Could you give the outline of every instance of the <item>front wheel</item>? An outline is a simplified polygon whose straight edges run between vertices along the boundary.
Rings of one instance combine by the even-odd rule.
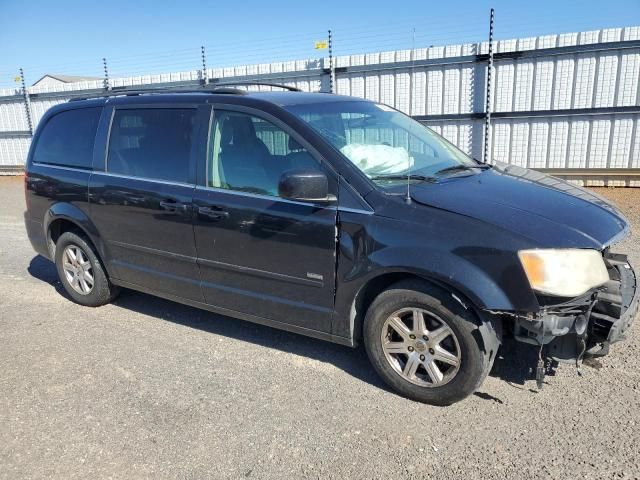
[[[480,337],[474,316],[446,294],[421,282],[408,281],[396,284],[378,296],[367,311],[364,327],[364,344],[371,362],[378,373],[392,388],[408,398],[435,405],[448,405],[467,397],[479,387],[489,371],[491,359],[478,341]]]

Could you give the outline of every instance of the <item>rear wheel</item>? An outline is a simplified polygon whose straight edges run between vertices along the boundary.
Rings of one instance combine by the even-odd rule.
[[[101,263],[89,242],[83,237],[73,232],[65,232],[57,239],[55,253],[55,262],[59,277],[65,290],[74,301],[82,305],[94,307],[103,305],[112,301],[119,294],[119,289],[110,282]]]
[[[490,369],[490,356],[484,352],[474,315],[452,299],[449,295],[421,282],[409,281],[398,283],[378,296],[367,311],[364,328],[364,342],[369,357],[375,369],[392,388],[408,398],[437,405],[448,405],[466,397],[478,388]]]

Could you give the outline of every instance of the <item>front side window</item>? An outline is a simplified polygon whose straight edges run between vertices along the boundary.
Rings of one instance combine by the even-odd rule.
[[[297,141],[281,128],[259,117],[243,113],[217,110],[210,134],[210,148],[207,172],[207,185],[211,187],[222,188],[266,195],[277,196],[279,179],[285,171],[293,169],[320,169],[319,163]]]
[[[78,168],[91,169],[94,143],[102,107],[91,107],[62,111],[49,119],[43,129],[38,139],[34,153],[33,162]]]
[[[196,115],[196,109],[180,108],[143,108],[139,109],[116,109],[112,122],[107,161],[107,172],[143,178],[164,180],[183,183],[189,183],[190,161]]]
[[[399,182],[408,175],[430,177],[441,171],[462,166],[472,167],[479,165],[451,143],[413,119],[387,106],[366,101],[339,101],[310,104],[291,105],[285,108],[304,120],[350,160],[355,166],[376,183],[384,187]]]

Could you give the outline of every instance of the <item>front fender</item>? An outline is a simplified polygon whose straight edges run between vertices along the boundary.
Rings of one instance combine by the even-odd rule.
[[[388,281],[394,281],[408,275],[416,276],[439,285],[446,290],[456,292],[470,301],[477,312],[489,310],[533,312],[539,311],[539,305],[517,257],[518,250],[530,247],[530,243],[518,236],[470,218],[432,209],[426,221],[410,222],[374,215],[365,216],[351,212],[341,212],[335,303],[336,317],[334,332],[339,335],[348,336],[357,330],[357,321],[366,305],[355,305],[364,296],[370,301],[370,291],[378,292],[379,288],[386,288]],[[361,298],[360,292],[367,293]]]
[[[516,256],[510,252],[480,247],[454,249],[450,251],[439,249],[396,247],[388,247],[372,253],[369,258],[376,270],[383,272],[404,271],[452,288],[467,297],[478,309],[501,310],[536,311],[540,308]]]

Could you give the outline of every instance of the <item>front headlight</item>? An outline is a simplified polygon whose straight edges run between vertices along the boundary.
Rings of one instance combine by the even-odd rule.
[[[606,283],[609,279],[607,269],[600,252],[592,249],[543,249],[539,250],[525,250],[517,252],[532,289],[538,292],[555,296],[570,297],[575,297],[585,293],[591,289]]]

